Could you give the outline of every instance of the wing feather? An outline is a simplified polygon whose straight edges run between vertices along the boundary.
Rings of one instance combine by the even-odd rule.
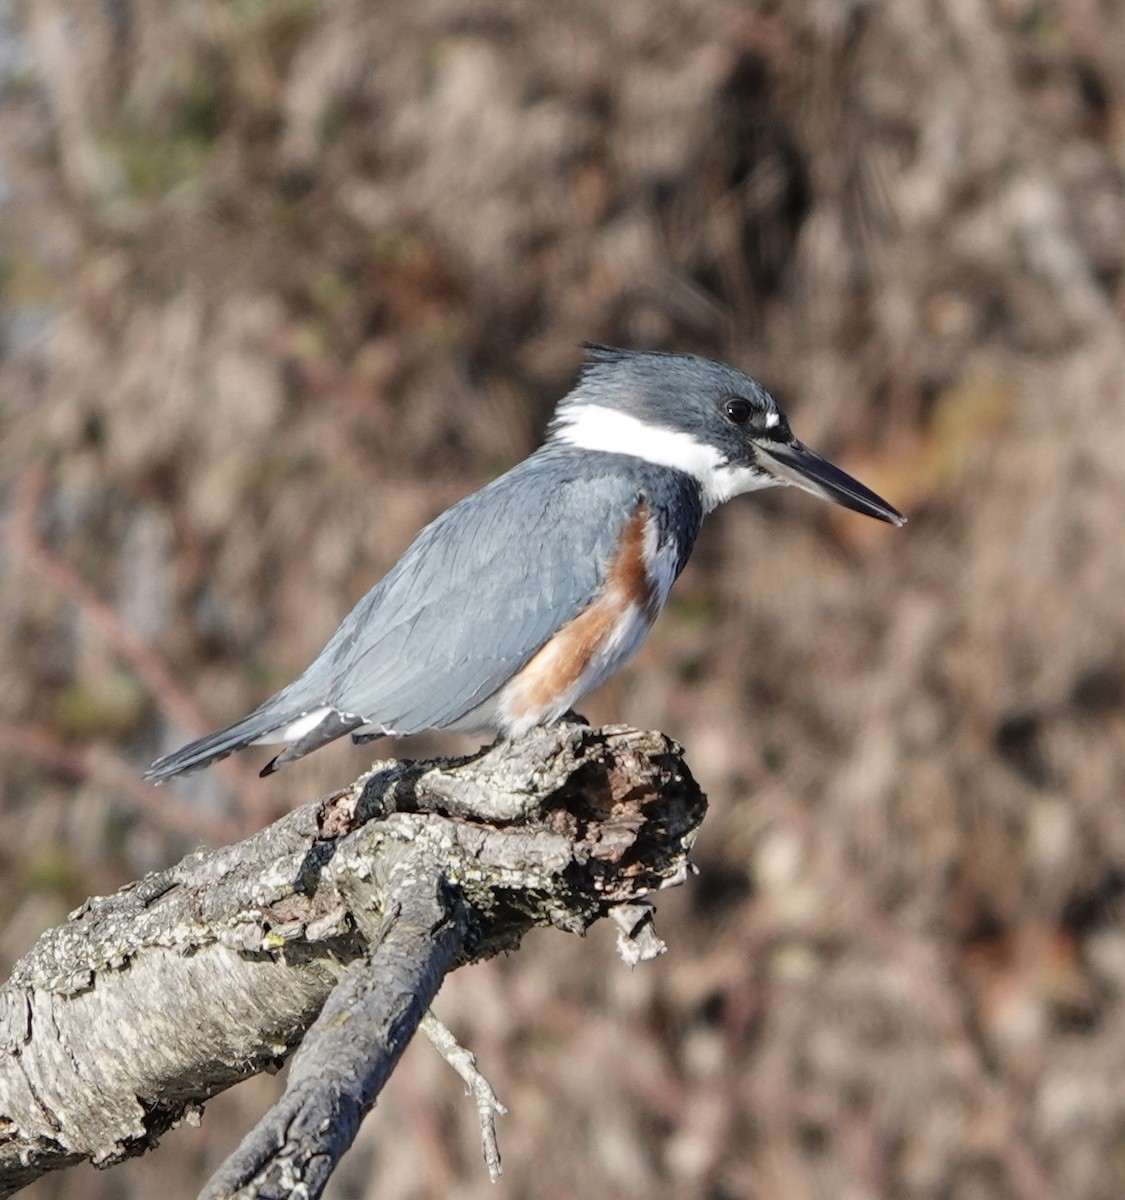
[[[307,689],[314,671],[324,674],[327,689],[316,689],[333,705],[403,734],[454,724],[500,689],[560,627],[579,614],[598,594],[620,530],[641,500],[635,483],[619,470],[594,476],[576,471],[568,456],[543,453],[528,460],[475,495],[450,509],[426,528],[396,566],[355,608],[301,683]]]

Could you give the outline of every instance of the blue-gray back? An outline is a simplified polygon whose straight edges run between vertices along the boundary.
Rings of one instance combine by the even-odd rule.
[[[590,453],[551,443],[478,492],[448,510],[426,527],[392,570],[355,607],[305,674],[276,698],[278,702],[327,703],[401,733],[452,725],[499,690],[559,628],[578,615],[598,594],[622,528],[643,499],[658,523],[661,543],[678,542],[677,575],[685,563],[703,519],[697,483],[688,477],[628,456]]]

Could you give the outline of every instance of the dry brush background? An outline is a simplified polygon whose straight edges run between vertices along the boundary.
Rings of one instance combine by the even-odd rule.
[[[248,760],[154,794],[138,778],[153,754],[242,712],[292,676],[425,520],[532,449],[552,404],[574,379],[582,339],[706,352],[752,370],[787,404],[797,432],[911,514],[905,531],[877,528],[790,493],[747,498],[716,514],[641,658],[586,706],[589,717],[662,728],[680,740],[713,805],[696,851],[701,875],[659,905],[669,957],[629,974],[615,959],[609,930],[584,943],[544,933],[511,958],[458,972],[437,1009],[477,1054],[511,1113],[501,1126],[505,1179],[489,1187],[461,1085],[424,1044],[413,1047],[333,1185],[335,1199],[447,1197],[1118,1198],[1125,1190],[1125,536],[1125,6],[1108,0],[660,2],[197,0],[0,2],[0,934],[4,968],[77,902],[354,777],[371,755],[337,746],[265,783]],[[40,1182],[35,1197],[190,1197],[280,1086],[260,1078],[211,1103],[198,1130],[175,1131],[147,1160]]]

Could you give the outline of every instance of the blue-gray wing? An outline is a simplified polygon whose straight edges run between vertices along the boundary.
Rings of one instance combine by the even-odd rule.
[[[316,661],[287,692],[327,702],[343,712],[363,716],[373,725],[403,734],[453,725],[488,699],[516,674],[554,633],[583,610],[600,591],[621,530],[648,493],[615,456],[605,456],[597,469],[570,453],[542,451],[431,522],[383,580],[357,604]],[[689,497],[674,504],[687,506],[690,535],[682,551],[685,559],[699,525],[698,505]],[[675,518],[666,505],[654,504],[654,516]]]

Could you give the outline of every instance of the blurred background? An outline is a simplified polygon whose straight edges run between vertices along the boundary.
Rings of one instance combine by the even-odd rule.
[[[297,673],[424,522],[528,453],[579,368],[581,340],[707,353],[749,370],[772,387],[801,436],[910,514],[904,531],[865,522],[789,490],[742,499],[714,514],[669,607],[635,664],[584,705],[589,718],[662,728],[681,741],[712,806],[696,847],[700,875],[658,903],[669,956],[629,973],[601,928],[586,941],[540,932],[517,955],[457,972],[437,1009],[475,1053],[511,1112],[500,1127],[504,1180],[487,1184],[471,1102],[427,1044],[414,1045],[331,1186],[334,1199],[455,1197],[1111,1199],[1125,1194],[1125,540],[1125,5],[1107,0],[784,0],[372,2],[357,0],[0,0],[0,956],[4,970],[71,907],[203,844],[220,844],[355,776],[373,756],[339,744],[265,782],[255,753],[156,793],[139,776],[153,755],[240,715]],[[85,1168],[40,1181],[30,1197],[190,1197],[281,1088],[280,1079],[255,1079],[209,1104],[200,1129],[172,1132],[153,1155],[102,1174]],[[438,739],[378,747],[380,754],[450,751],[467,743]]]

